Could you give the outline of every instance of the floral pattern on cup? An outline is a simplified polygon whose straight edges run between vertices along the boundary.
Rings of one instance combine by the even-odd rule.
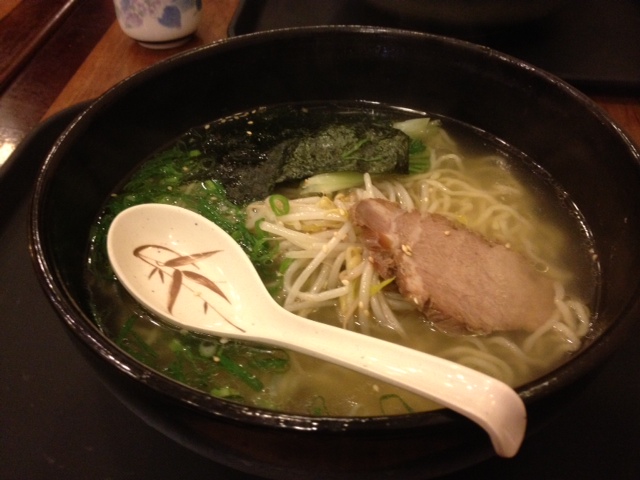
[[[116,0],[116,10],[123,23],[126,28],[134,28],[142,26],[144,17],[152,17],[157,19],[158,23],[167,27],[172,27],[179,28],[181,25],[181,12],[195,7],[198,12],[202,7],[202,0],[172,0],[173,5],[167,5],[167,2],[160,0]]]
[[[126,34],[139,41],[146,42],[161,42],[173,40],[187,36],[195,31],[199,22],[202,6],[202,0],[114,0],[117,17],[121,27]]]

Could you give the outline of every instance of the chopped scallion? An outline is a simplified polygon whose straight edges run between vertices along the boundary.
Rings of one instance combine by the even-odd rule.
[[[290,206],[289,201],[285,196],[278,194],[273,195],[269,196],[269,204],[272,210],[276,216],[280,216],[288,214],[290,210]]]

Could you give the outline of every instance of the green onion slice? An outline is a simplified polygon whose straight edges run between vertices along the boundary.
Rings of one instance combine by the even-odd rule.
[[[274,194],[269,197],[269,204],[272,210],[276,216],[280,216],[288,214],[290,210],[290,206],[289,201],[285,196],[278,194]]]

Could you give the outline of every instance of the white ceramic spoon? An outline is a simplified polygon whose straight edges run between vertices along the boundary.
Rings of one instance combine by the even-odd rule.
[[[142,305],[166,320],[187,329],[224,337],[269,344],[301,352],[357,371],[417,393],[466,416],[487,431],[498,456],[513,457],[522,443],[526,427],[526,411],[522,401],[515,391],[502,382],[456,363],[372,337],[306,319],[286,311],[272,299],[249,259],[238,244],[214,223],[199,215],[183,208],[159,204],[144,204],[124,210],[114,220],[108,233],[108,255],[117,277],[125,287]]]

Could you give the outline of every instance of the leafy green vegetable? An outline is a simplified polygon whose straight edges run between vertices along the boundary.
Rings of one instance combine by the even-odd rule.
[[[424,145],[437,146],[446,141],[442,136],[443,132],[440,121],[426,117],[420,117],[394,123],[393,127],[403,132],[412,139],[421,141]]]
[[[108,203],[104,212],[93,230],[92,248],[98,257],[106,255],[106,237],[109,225],[118,213],[134,205],[145,203],[163,203],[181,206],[197,212],[217,224],[239,243],[260,272],[264,273],[272,263],[277,252],[265,237],[257,236],[245,226],[246,211],[228,199],[225,189],[217,179],[211,178],[212,172],[208,170],[208,164],[189,143],[180,142],[173,147],[159,153],[134,174],[119,193],[113,196]]]
[[[306,179],[302,184],[301,191],[302,195],[318,194],[316,193],[327,195],[340,190],[362,186],[364,182],[362,173],[354,172],[337,172],[335,173],[326,173],[315,175]]]
[[[212,339],[203,340],[199,335],[183,332],[175,332],[167,342],[168,348],[162,355],[166,356],[170,354],[170,358],[164,360],[164,366],[160,367],[160,355],[156,349],[165,342],[155,335],[158,345],[148,343],[144,339],[144,321],[138,317],[131,315],[123,325],[116,339],[116,343],[127,352],[142,362],[155,368],[160,368],[162,372],[173,379],[202,390],[217,392],[218,396],[242,398],[241,384],[253,391],[258,392],[264,389],[263,382],[259,379],[260,375],[285,373],[291,367],[288,353],[280,349],[255,346]]]
[[[244,368],[241,364],[234,361],[222,350],[217,353],[216,362],[220,364],[223,368],[233,375],[237,377],[256,391],[260,391],[265,387],[256,375]]]
[[[430,152],[422,141],[418,139],[412,139],[409,150],[409,174],[418,174],[427,172],[430,167]]]

